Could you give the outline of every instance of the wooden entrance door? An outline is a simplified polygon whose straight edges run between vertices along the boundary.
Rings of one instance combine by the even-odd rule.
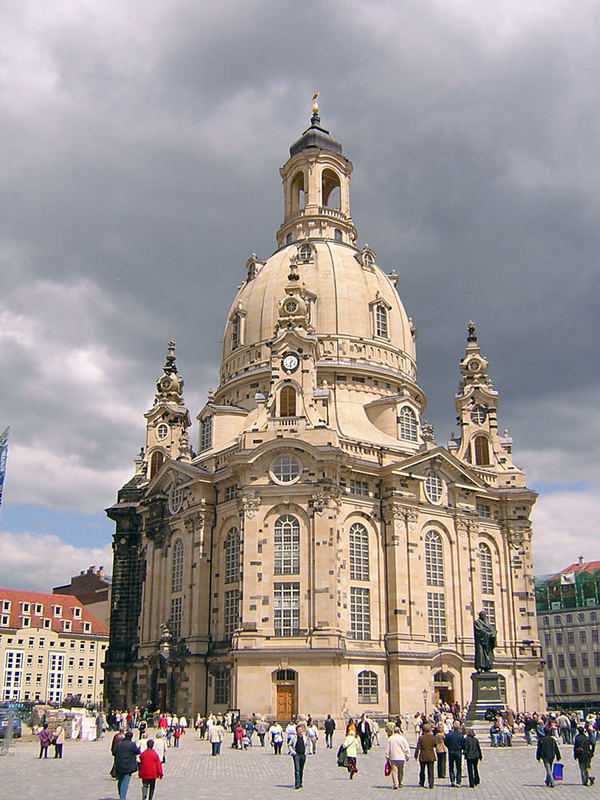
[[[289,721],[294,714],[295,687],[292,685],[277,685],[277,720]]]

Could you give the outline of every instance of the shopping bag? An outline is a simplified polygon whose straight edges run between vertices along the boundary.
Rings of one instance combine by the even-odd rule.
[[[563,769],[564,765],[560,762],[556,762],[553,766],[553,779],[557,781],[563,781]]]
[[[387,758],[385,761],[384,768],[384,774],[385,776],[389,776],[391,771],[391,767],[390,762]]]

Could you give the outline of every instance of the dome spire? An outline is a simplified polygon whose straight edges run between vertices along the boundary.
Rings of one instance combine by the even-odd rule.
[[[318,98],[319,94],[319,90],[313,91],[312,100],[312,110],[311,125],[318,125],[320,122]]]

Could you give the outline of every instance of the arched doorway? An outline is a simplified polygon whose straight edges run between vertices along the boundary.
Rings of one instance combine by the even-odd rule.
[[[434,674],[434,694],[436,706],[440,701],[449,705],[454,702],[453,676],[451,672],[441,670]]]
[[[296,713],[297,689],[297,672],[291,669],[278,669],[273,675],[276,691],[276,714],[278,720],[289,721]]]

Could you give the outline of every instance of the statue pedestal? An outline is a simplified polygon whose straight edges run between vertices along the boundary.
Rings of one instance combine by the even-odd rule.
[[[484,719],[486,711],[490,708],[501,708],[505,706],[506,702],[506,686],[504,676],[494,671],[487,672],[475,672],[471,674],[472,685],[472,697],[467,717],[468,720]]]

